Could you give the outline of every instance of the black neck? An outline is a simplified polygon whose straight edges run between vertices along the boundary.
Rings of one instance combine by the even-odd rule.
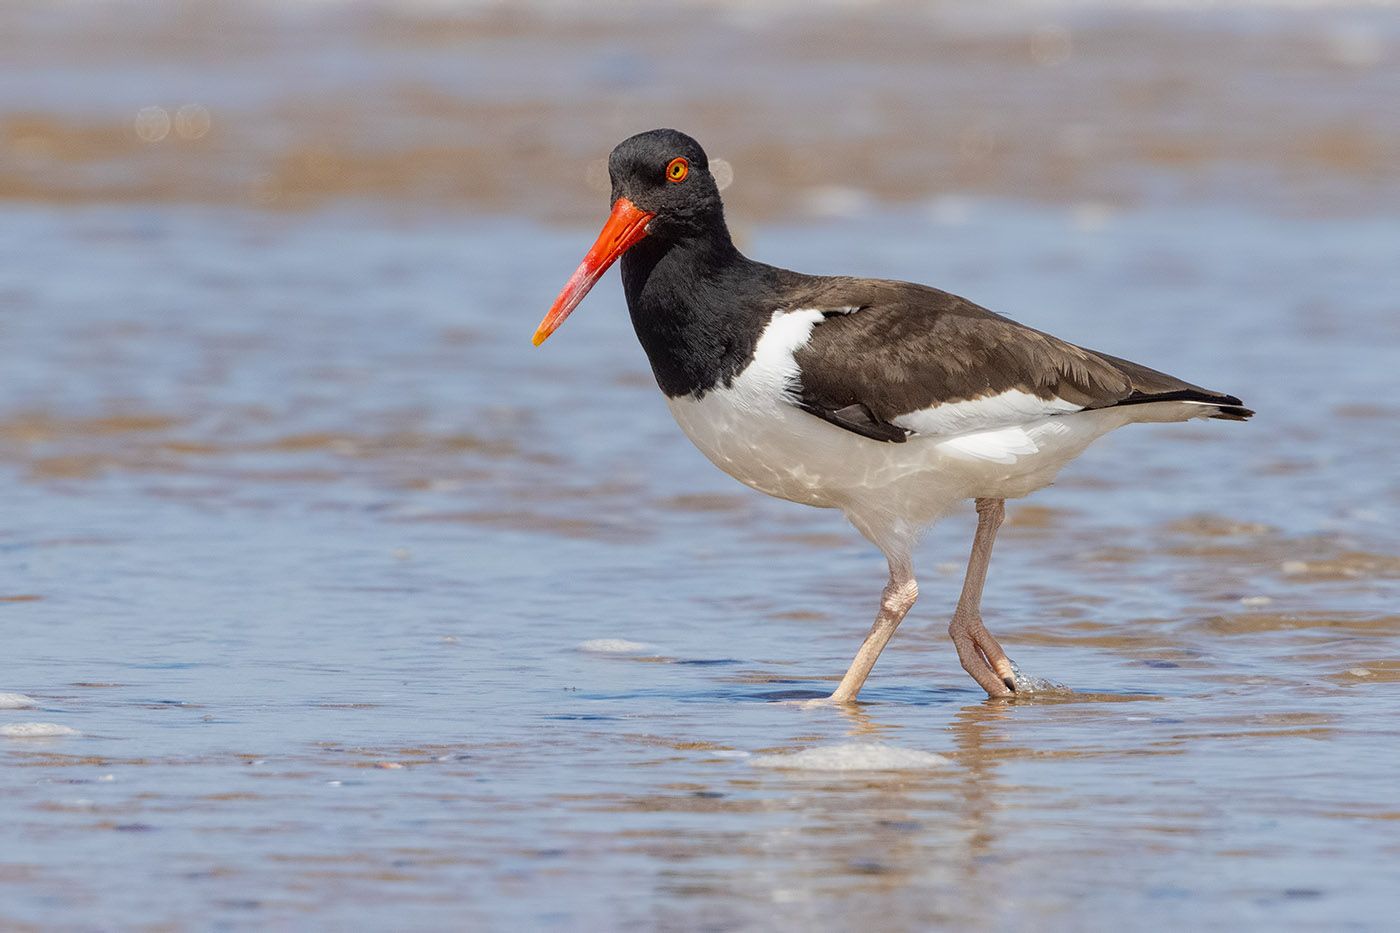
[[[727,384],[746,366],[760,337],[778,303],[777,286],[782,271],[750,260],[737,250],[723,225],[700,236],[667,240],[644,239],[622,257],[621,270],[628,307],[638,337],[648,357],[661,390],[668,396],[697,395]]]

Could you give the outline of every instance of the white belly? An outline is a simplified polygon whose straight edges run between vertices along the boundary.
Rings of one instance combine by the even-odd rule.
[[[1060,469],[1106,431],[1127,422],[1120,412],[1090,412],[1043,418],[1015,428],[946,437],[913,435],[904,444],[878,441],[844,430],[775,397],[769,404],[755,404],[736,388],[713,391],[698,399],[690,397],[667,399],[674,418],[696,447],[719,468],[745,484],[773,496],[816,506],[856,510],[885,509],[912,523],[928,524],[961,500],[978,497],[1016,498],[1049,484]]]

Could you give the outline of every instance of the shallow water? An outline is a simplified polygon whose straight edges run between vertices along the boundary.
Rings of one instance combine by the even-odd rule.
[[[528,336],[595,231],[487,210],[447,211],[396,201],[395,188],[301,212],[138,196],[66,204],[8,201],[0,215],[0,484],[0,677],[0,927],[679,929],[1176,928],[1184,925],[1385,928],[1396,914],[1400,858],[1400,548],[1396,365],[1400,342],[1400,226],[1382,211],[1290,212],[1247,186],[1232,198],[1158,198],[1156,169],[1128,166],[1143,195],[1135,204],[956,196],[841,202],[840,215],[816,220],[803,208],[741,230],[748,252],[782,266],[928,280],[1059,335],[1240,395],[1260,413],[1253,422],[1136,427],[1104,440],[1046,491],[1010,507],[984,604],[985,618],[1023,670],[1074,690],[990,703],[961,671],[944,632],[972,532],[970,513],[939,525],[920,552],[921,597],[852,711],[803,703],[830,691],[870,624],[884,561],[834,514],[765,499],[713,470],[669,421],[610,277],[542,350]],[[1332,182],[1359,192],[1365,179],[1342,171]]]
[[[1039,917],[1062,925],[1217,920],[1368,923],[1393,903],[1400,659],[1394,411],[1367,400],[1394,375],[1396,270],[1386,241],[1367,226],[1158,211],[1121,214],[1107,231],[1078,232],[1065,212],[993,206],[956,228],[922,216],[761,231],[752,249],[781,263],[936,279],[1066,336],[1142,357],[1239,393],[1261,411],[1255,422],[1143,428],[1108,439],[1036,499],[1015,505],[993,571],[985,615],[1026,672],[1069,683],[1075,695],[983,703],[942,634],[971,527],[965,516],[937,528],[921,554],[923,600],[877,668],[857,713],[789,703],[829,691],[866,628],[882,578],[881,559],[833,514],[764,500],[715,473],[680,437],[648,379],[611,280],[542,352],[525,339],[555,283],[537,270],[570,268],[583,232],[426,218],[405,226],[350,212],[281,217],[227,210],[11,210],[0,225],[9,371],[0,450],[11,491],[4,529],[6,688],[33,696],[38,708],[3,711],[4,722],[54,722],[81,736],[3,739],[1,781],[12,811],[0,873],[5,921],[299,922],[433,925],[455,915],[491,927],[642,923],[684,927],[760,925],[774,915],[836,928],[876,911],[892,927],[952,921],[992,927]],[[858,741],[899,750],[897,771],[852,771],[849,747],[823,765],[821,749]],[[794,767],[757,767],[792,752]]]

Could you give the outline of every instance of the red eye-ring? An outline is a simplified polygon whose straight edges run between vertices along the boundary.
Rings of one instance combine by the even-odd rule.
[[[670,161],[667,166],[665,172],[667,180],[673,183],[678,183],[684,181],[688,174],[689,167],[688,160],[683,157],[677,157]]]

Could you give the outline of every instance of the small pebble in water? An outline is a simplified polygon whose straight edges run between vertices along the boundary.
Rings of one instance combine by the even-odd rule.
[[[37,705],[36,701],[32,698],[26,695],[18,693],[0,693],[0,709],[19,709],[30,708]]]
[[[49,737],[70,736],[79,735],[78,731],[69,727],[53,723],[31,722],[29,723],[17,723],[0,726],[0,736],[14,738]]]
[[[1266,596],[1252,596],[1240,598],[1240,602],[1243,606],[1250,607],[1258,607],[1272,604],[1273,598]]]

